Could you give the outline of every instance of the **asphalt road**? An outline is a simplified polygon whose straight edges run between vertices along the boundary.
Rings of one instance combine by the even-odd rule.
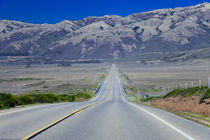
[[[149,107],[128,102],[125,98],[126,95],[123,93],[122,83],[119,79],[116,70],[115,65],[113,65],[109,75],[102,85],[96,97],[90,101],[74,103],[64,103],[31,107],[20,109],[11,110],[4,112],[0,111],[0,139],[17,139],[30,138],[40,140],[44,139],[49,140],[119,140],[173,140],[192,139],[199,140],[210,140],[210,130],[209,128],[164,111]]]

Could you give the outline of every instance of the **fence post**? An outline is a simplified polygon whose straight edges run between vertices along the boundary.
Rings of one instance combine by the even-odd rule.
[[[208,88],[210,88],[210,77],[208,77]]]
[[[186,81],[185,85],[185,89],[189,88],[188,87],[188,83]]]
[[[201,80],[199,80],[199,88],[201,88]]]
[[[192,80],[191,83],[192,89],[194,86],[194,84]]]

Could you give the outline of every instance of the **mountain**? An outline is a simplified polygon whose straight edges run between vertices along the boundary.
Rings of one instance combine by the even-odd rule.
[[[104,59],[108,58],[115,59],[123,58],[152,60],[156,59],[169,60],[176,60],[176,58],[184,59],[201,58],[210,58],[210,3],[203,3],[194,6],[156,10],[152,11],[133,14],[125,17],[114,15],[111,16],[107,15],[99,17],[89,17],[79,20],[73,21],[69,20],[65,20],[56,24],[33,24],[16,21],[0,20],[0,56],[36,56],[47,57],[57,59]]]

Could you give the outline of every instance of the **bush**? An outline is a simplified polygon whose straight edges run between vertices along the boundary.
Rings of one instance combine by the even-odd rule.
[[[10,94],[4,93],[0,93],[0,109],[8,108],[13,107],[14,107],[17,105],[22,105],[38,103],[47,103],[64,102],[82,101],[83,101],[91,98],[92,96],[88,94],[84,93],[80,93],[72,95],[67,94],[57,95],[52,93],[46,92],[48,93],[42,93],[38,91],[33,91],[35,92],[30,92],[27,94],[22,95],[18,96]]]
[[[156,98],[152,96],[150,97],[142,98],[141,101],[145,102],[150,101]]]
[[[61,95],[59,95],[59,96],[58,100],[59,98],[59,102],[71,102],[75,100],[75,97],[71,95],[72,96],[65,94]]]
[[[19,97],[19,104],[22,105],[29,104],[33,104],[34,103],[33,98],[27,95],[23,95]]]
[[[207,89],[204,95],[201,97],[200,102],[200,103],[203,102],[204,99],[210,98],[210,89]]]
[[[2,109],[16,106],[18,103],[18,98],[16,96],[9,94],[4,93],[0,93],[0,109]]]
[[[185,89],[178,89],[174,90],[163,96],[164,98],[173,97],[180,96],[187,97],[196,96],[200,96],[200,103],[205,99],[210,98],[210,89],[209,89],[205,86],[204,86],[201,88],[196,87]]]

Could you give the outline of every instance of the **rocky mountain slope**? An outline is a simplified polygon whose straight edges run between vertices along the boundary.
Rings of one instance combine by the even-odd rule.
[[[0,20],[0,56],[40,56],[60,59],[98,59],[111,58],[115,59],[119,58],[140,59],[161,59],[166,60],[179,58],[186,59],[205,57],[210,57],[210,3],[203,3],[194,6],[171,9],[163,9],[133,14],[125,17],[115,15],[111,16],[106,15],[99,17],[89,17],[75,21],[67,20],[54,24],[33,24],[16,21]]]

